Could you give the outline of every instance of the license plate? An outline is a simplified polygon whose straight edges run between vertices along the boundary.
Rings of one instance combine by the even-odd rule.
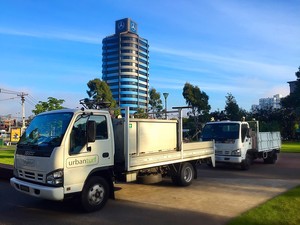
[[[27,192],[29,192],[29,187],[28,186],[20,185],[20,190]]]

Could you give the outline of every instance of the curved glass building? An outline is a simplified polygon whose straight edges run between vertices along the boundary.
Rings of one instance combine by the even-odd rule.
[[[139,107],[147,111],[149,99],[148,100],[149,84],[149,46],[148,41],[137,34],[137,24],[129,18],[123,19],[115,22],[115,34],[104,38],[102,42],[103,45],[102,50],[102,79],[107,82],[112,92],[114,98],[120,107],[130,106],[130,114],[135,113]]]

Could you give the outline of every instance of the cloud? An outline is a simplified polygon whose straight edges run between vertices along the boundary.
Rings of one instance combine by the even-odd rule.
[[[176,56],[178,58],[173,65],[169,62],[164,66],[169,66],[175,68],[187,71],[204,72],[217,74],[216,70],[226,71],[234,75],[248,75],[255,76],[259,77],[264,80],[269,78],[281,80],[286,79],[286,75],[294,73],[295,68],[285,65],[268,63],[260,60],[260,58],[256,56],[256,60],[252,59],[246,59],[245,55],[248,55],[238,51],[236,52],[237,57],[225,56],[226,52],[222,55],[203,52],[199,52],[183,50],[175,50],[167,48],[155,46],[150,49],[154,52],[164,55]],[[205,63],[213,64],[213,67],[206,67]],[[184,60],[184,63],[180,63],[181,59],[188,59],[190,60]],[[243,54],[244,58],[239,57]],[[214,68],[213,72],[210,68]]]
[[[48,32],[30,31],[31,30],[24,31],[19,29],[15,30],[17,29],[0,28],[0,34],[7,35],[22,36],[38,38],[54,39],[59,40],[63,40],[77,42],[92,44],[97,44],[98,46],[100,42],[101,44],[101,40],[100,35],[84,35],[63,31],[65,32],[57,31],[59,32],[52,31]]]

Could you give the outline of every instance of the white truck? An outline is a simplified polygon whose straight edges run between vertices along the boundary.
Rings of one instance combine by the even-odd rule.
[[[258,158],[263,158],[264,162],[267,163],[274,164],[277,159],[277,153],[279,153],[281,148],[281,137],[280,132],[259,132],[259,122],[257,121],[242,122],[238,121],[220,121],[216,122],[210,122],[205,125],[203,129],[202,136],[202,141],[215,140],[215,162],[240,164],[242,170],[248,170],[253,161]]]
[[[215,164],[214,141],[187,143],[182,142],[182,128],[181,109],[179,108],[179,120],[173,120],[137,119],[129,117],[129,108],[126,108],[125,117],[120,119],[112,119],[107,110],[68,109],[46,112],[38,115],[34,118],[22,136],[16,148],[14,166],[14,177],[9,181],[16,190],[36,197],[59,201],[71,197],[78,197],[85,211],[94,211],[103,207],[109,197],[114,198],[114,180],[123,177],[125,181],[141,180],[147,183],[161,180],[161,176],[170,176],[175,184],[182,186],[190,185],[193,179],[197,177],[197,164],[208,160]]]

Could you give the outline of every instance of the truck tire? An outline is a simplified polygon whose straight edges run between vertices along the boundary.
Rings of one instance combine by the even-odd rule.
[[[174,184],[181,186],[187,186],[191,185],[194,177],[195,173],[194,169],[191,163],[187,162],[185,162],[181,167],[177,175],[171,177]]]
[[[267,158],[264,159],[264,163],[267,164],[275,164],[277,160],[277,154],[275,150],[271,151],[273,152],[269,152]]]
[[[244,170],[249,170],[250,166],[252,162],[252,158],[251,154],[247,153],[246,156],[246,158],[242,161],[240,165],[241,165],[241,169]]]
[[[88,212],[92,212],[101,209],[106,203],[108,199],[109,195],[109,186],[107,182],[104,178],[100,177],[91,177],[86,183],[83,188],[81,195],[81,204],[84,211]]]
[[[141,184],[151,184],[158,183],[162,181],[162,175],[159,173],[157,173],[153,174],[155,173],[151,174],[139,175],[137,177],[137,182]]]

